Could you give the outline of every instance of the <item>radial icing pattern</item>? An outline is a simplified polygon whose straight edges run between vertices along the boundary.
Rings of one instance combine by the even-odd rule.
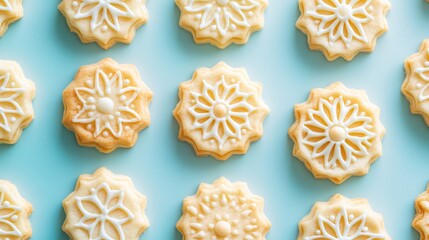
[[[17,100],[17,98],[24,94],[25,90],[26,89],[22,88],[16,87],[14,82],[10,82],[10,73],[7,73],[0,76],[0,128],[9,133],[17,129],[11,129],[11,125],[17,121],[17,117],[21,117],[25,114],[20,104]]]
[[[12,11],[12,7],[9,1],[10,0],[0,0],[0,11],[9,12],[11,12]]]
[[[21,232],[18,228],[16,224],[16,222],[20,220],[19,219],[18,215],[22,209],[21,207],[12,204],[8,201],[4,199],[6,194],[4,189],[0,187],[0,239],[10,239],[7,237],[14,237],[13,239],[20,237],[22,237],[22,233]]]

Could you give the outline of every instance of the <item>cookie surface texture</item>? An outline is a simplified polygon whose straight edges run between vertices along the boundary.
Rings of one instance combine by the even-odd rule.
[[[0,0],[0,36],[3,36],[7,30],[9,25],[23,17],[23,11],[22,0]]]

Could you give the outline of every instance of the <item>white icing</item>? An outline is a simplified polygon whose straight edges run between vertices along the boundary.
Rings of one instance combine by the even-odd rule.
[[[312,158],[316,158],[323,157],[324,161],[324,166],[326,169],[338,167],[337,162],[344,169],[348,169],[351,163],[357,160],[361,156],[367,156],[369,146],[371,146],[370,140],[376,135],[368,129],[372,128],[372,119],[359,113],[359,104],[353,104],[349,101],[344,101],[343,97],[334,98],[330,97],[328,101],[324,99],[319,100],[318,108],[315,110],[312,109],[308,111],[308,120],[304,121],[301,126],[306,135],[303,139],[303,143],[312,147]]]
[[[10,3],[10,0],[2,0],[4,1],[0,1],[0,7],[0,11],[9,12],[11,12],[13,9]],[[2,2],[5,4],[1,4]]]
[[[77,12],[74,16],[75,19],[80,19],[91,18],[91,22],[90,25],[93,32],[98,28],[104,23],[108,24],[101,27],[103,31],[107,31],[107,26],[118,32],[121,30],[120,27],[119,18],[130,18],[134,17],[134,14],[124,0],[82,0],[79,5]]]
[[[227,84],[224,76],[222,76],[220,80],[216,82],[214,86],[211,85],[204,80],[201,92],[190,92],[195,102],[189,109],[190,114],[194,117],[193,127],[196,129],[202,129],[202,139],[215,143],[215,140],[218,146],[221,150],[225,142],[229,139],[233,138],[241,140],[243,128],[251,129],[249,115],[257,109],[247,102],[248,98],[254,95],[251,93],[245,93],[240,91],[240,86],[238,83],[234,84]]]
[[[18,206],[14,205],[7,201],[5,201],[5,190],[1,188],[0,191],[0,239],[4,236],[9,237],[13,236],[14,237],[21,237],[22,235],[21,231],[18,228],[13,222],[15,222],[19,219],[17,214],[21,211],[23,210]]]
[[[213,31],[217,30],[220,35],[225,36],[229,30],[234,32],[237,28],[237,26],[246,27],[246,28],[251,27],[246,15],[252,16],[251,10],[260,6],[261,4],[256,0],[246,0],[242,1],[230,0],[215,0],[211,1],[203,0],[190,0],[188,4],[185,8],[185,10],[192,13],[196,13],[196,19],[199,20],[199,28],[204,29],[210,26]]]
[[[134,214],[124,205],[124,196],[125,194],[123,190],[112,190],[107,183],[103,183],[95,189],[91,189],[91,194],[87,196],[75,198],[79,210],[83,216],[75,226],[86,230],[89,236],[89,240],[96,240],[109,239],[113,240],[115,236],[111,236],[112,231],[116,232],[119,237],[119,240],[125,240],[124,231],[121,226],[134,218]],[[108,226],[113,226],[113,229],[107,230]],[[119,218],[117,212],[121,213]],[[100,196],[105,196],[101,198]]]
[[[421,102],[426,101],[428,98],[429,100],[429,93],[428,89],[429,85],[429,66],[426,61],[424,65],[425,66],[416,69],[416,72],[419,76],[421,80],[425,81],[424,85],[424,87],[422,83],[417,83],[416,86],[419,90],[418,100]],[[427,52],[428,58],[429,56],[429,50],[428,48]]]
[[[385,234],[380,234],[369,232],[369,229],[365,225],[367,221],[367,215],[368,214],[364,213],[358,217],[349,220],[350,216],[348,216],[347,209],[343,206],[334,218],[328,219],[321,215],[318,216],[318,229],[315,236],[304,237],[304,240],[319,240],[323,239],[336,240],[356,240],[361,239],[376,240],[381,240],[386,239]]]
[[[370,15],[367,10],[368,6],[372,3],[372,0],[352,0],[348,1],[344,0],[317,0],[318,4],[315,9],[307,11],[307,14],[321,21],[319,23],[315,23],[317,25],[317,35],[319,36],[327,34],[330,43],[334,43],[340,38],[348,48],[354,39],[367,43],[368,41],[363,25],[371,21],[374,17]]]
[[[75,123],[82,123],[86,125],[94,122],[95,128],[88,128],[93,131],[95,137],[99,136],[103,131],[107,134],[107,130],[116,137],[122,136],[125,123],[131,123],[139,121],[140,117],[138,113],[130,107],[137,97],[140,89],[136,87],[128,86],[124,87],[122,73],[118,71],[110,77],[100,69],[96,70],[95,83],[92,88],[82,87],[76,87],[75,92],[79,100],[83,105],[79,112],[73,117],[72,121]]]
[[[0,75],[0,130],[3,130],[9,133],[13,131],[9,123],[8,116],[12,118],[10,122],[14,123],[13,118],[16,122],[16,116],[23,116],[24,112],[22,108],[18,102],[17,103],[17,98],[21,96],[25,91],[23,88],[16,88],[9,86],[10,74],[6,73],[5,75]]]

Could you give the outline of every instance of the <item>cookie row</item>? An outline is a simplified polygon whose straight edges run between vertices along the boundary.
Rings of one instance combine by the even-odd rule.
[[[388,0],[349,0],[345,1],[333,0],[299,0],[299,6],[301,13],[296,25],[300,30],[308,35],[309,47],[314,50],[321,50],[329,61],[333,60],[339,57],[350,60],[360,52],[371,52],[375,47],[376,39],[388,30],[386,15],[391,6]],[[209,43],[221,49],[225,48],[232,43],[245,44],[253,32],[262,29],[264,25],[264,13],[268,4],[268,0],[176,0],[176,4],[181,12],[179,25],[193,34],[196,44]],[[76,33],[83,43],[95,42],[104,49],[108,49],[118,42],[130,44],[134,37],[136,29],[148,21],[148,13],[145,0],[62,0],[58,8],[65,17],[71,31]],[[0,37],[5,31],[8,24],[22,17],[22,0],[3,0],[4,4],[0,4]]]

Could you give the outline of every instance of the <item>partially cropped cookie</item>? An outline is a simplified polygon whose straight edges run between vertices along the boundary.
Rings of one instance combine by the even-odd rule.
[[[428,187],[425,192],[419,195],[415,201],[415,205],[416,213],[415,217],[412,223],[412,225],[420,234],[420,240],[424,240],[428,239],[429,235],[429,184]]]
[[[85,43],[95,42],[104,49],[108,49],[118,42],[129,44],[134,38],[136,30],[148,20],[148,14],[146,6],[146,0],[62,0],[59,6],[59,9],[65,17],[69,26],[71,31],[77,33],[81,41]]]
[[[81,175],[78,180],[75,191],[68,196],[63,202],[63,206],[66,214],[66,218],[62,228],[69,236],[73,240],[92,240],[99,239],[132,240],[137,240],[140,236],[149,226],[149,222],[144,212],[146,207],[146,197],[136,190],[130,178],[126,176],[116,175],[105,168],[101,168],[91,175]]]
[[[390,4],[388,0],[299,0],[299,7],[302,14],[295,25],[308,36],[308,43],[311,50],[321,50],[329,61],[335,60],[336,58],[341,57],[350,61],[360,52],[372,52],[375,47],[377,38],[388,30],[388,26],[386,16],[390,8]]]
[[[341,195],[337,194],[332,197],[328,202],[317,202],[313,207],[309,215],[303,218],[299,224],[299,235],[297,240],[353,240],[389,240],[391,239],[385,229],[383,217],[378,213],[374,212],[371,208],[367,200],[362,198],[349,199]]]
[[[263,28],[264,24],[264,12],[268,4],[268,0],[175,0],[181,12],[180,21],[180,26],[193,34],[194,39],[197,44],[209,43],[221,49],[225,48],[232,43],[241,44],[245,44],[252,33]]]
[[[294,142],[293,154],[303,162],[316,178],[327,178],[336,184],[340,184],[350,177],[365,175],[368,171],[370,166],[382,153],[382,145],[381,141],[386,131],[380,121],[380,109],[371,103],[365,91],[349,89],[342,84],[337,82],[324,89],[313,89],[307,102],[295,105],[295,122],[289,130],[289,135]]]
[[[194,148],[197,155],[202,156],[209,155],[221,160],[226,160],[233,154],[244,154],[247,150],[250,143],[261,138],[263,131],[263,121],[269,112],[269,108],[267,107],[262,99],[262,87],[259,83],[251,82],[244,68],[235,69],[222,62],[211,68],[201,68],[196,70],[193,76],[192,80],[182,83],[179,88],[179,101],[173,113],[180,126],[179,135],[180,140],[189,142]]]
[[[0,0],[0,36],[3,36],[4,34],[7,30],[9,25],[23,17],[24,13],[23,12],[22,0]]]
[[[24,199],[23,199],[15,185],[7,181],[0,180],[0,239],[5,240],[25,240],[30,238],[32,234],[32,230],[29,218],[31,214],[33,209],[31,204]]]
[[[64,111],[63,122],[64,126],[75,133],[78,143],[83,146],[95,147],[100,151],[106,153],[110,152],[119,147],[131,148],[137,140],[139,132],[150,125],[150,116],[148,107],[152,97],[152,92],[142,81],[139,73],[137,69],[134,65],[126,64],[119,64],[111,59],[104,59],[98,63],[81,67],[72,82],[63,92]]]
[[[183,236],[182,240],[213,239],[240,239],[265,240],[268,233],[271,227],[271,223],[263,213],[264,203],[263,198],[252,194],[248,188],[247,184],[242,182],[232,183],[224,178],[220,178],[212,184],[201,184],[196,195],[186,198],[183,203],[183,214],[176,226]]]
[[[32,105],[32,101],[35,96],[36,88],[33,82],[25,77],[23,71],[19,65],[19,64],[13,61],[4,61],[0,60],[0,143],[13,144],[18,141],[22,133],[23,128],[27,127],[34,118],[34,113]]]

